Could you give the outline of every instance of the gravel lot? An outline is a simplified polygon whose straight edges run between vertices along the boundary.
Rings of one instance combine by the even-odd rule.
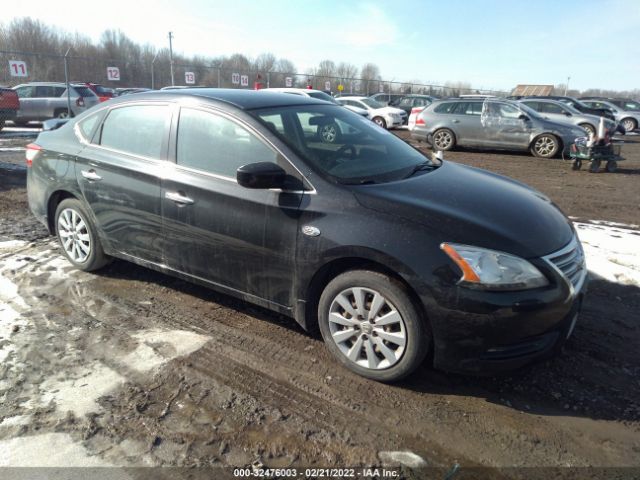
[[[335,467],[403,464],[404,478],[420,478],[419,461],[446,471],[454,465],[508,467],[626,466],[640,468],[640,287],[593,277],[580,319],[561,356],[503,377],[479,378],[447,374],[425,367],[402,384],[384,385],[362,379],[339,367],[324,349],[321,340],[308,335],[292,320],[147,269],[117,260],[97,275],[76,271],[65,261],[56,243],[28,212],[21,148],[35,135],[6,128],[0,135],[0,466],[246,466],[256,461],[269,467]],[[619,173],[572,172],[569,162],[536,159],[524,154],[470,151],[446,152],[445,159],[483,168],[524,181],[546,194],[568,215],[584,223],[599,220],[624,224],[625,235],[637,235],[640,255],[640,136],[627,136]],[[523,476],[522,470],[490,472],[496,478]]]

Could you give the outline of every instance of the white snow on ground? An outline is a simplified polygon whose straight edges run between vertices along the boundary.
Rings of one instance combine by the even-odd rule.
[[[22,241],[18,240],[8,240],[0,242],[0,253],[5,253],[8,251],[14,251],[27,245],[27,242]]]
[[[620,224],[612,225],[606,222],[594,222],[592,223],[574,223],[585,252],[587,267],[592,278],[602,278],[612,282],[628,285],[634,285],[640,287],[640,231],[625,227]]]
[[[381,451],[378,453],[378,457],[385,465],[392,466],[404,465],[412,468],[420,468],[426,466],[427,462],[420,456],[410,451]]]
[[[81,445],[74,442],[70,435],[61,433],[49,433],[40,435],[20,437],[0,441],[0,467],[106,467],[112,465],[95,456],[91,456]]]

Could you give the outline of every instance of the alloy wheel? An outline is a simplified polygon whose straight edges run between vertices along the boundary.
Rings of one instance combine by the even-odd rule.
[[[342,354],[350,361],[362,367],[374,370],[386,369],[398,363],[405,351],[407,340],[407,332],[403,318],[394,305],[380,293],[372,289],[361,287],[353,287],[342,291],[332,301],[329,312],[329,326],[331,337]]]
[[[332,124],[327,124],[329,125],[324,125],[321,129],[320,133],[322,141],[326,143],[334,143],[336,140],[338,135],[336,126]]]
[[[452,137],[450,133],[446,131],[440,131],[435,134],[434,138],[434,142],[435,146],[442,150],[445,150],[450,147],[453,141]]]
[[[631,119],[625,119],[622,123],[624,128],[626,132],[632,132],[635,128],[635,122]]]
[[[535,151],[542,157],[548,157],[553,154],[556,150],[556,141],[552,138],[548,136],[542,136],[536,140],[534,147]]]
[[[86,261],[91,252],[91,238],[86,223],[80,214],[75,209],[67,208],[60,212],[58,219],[58,230],[62,246],[69,257],[76,263],[82,263]]]

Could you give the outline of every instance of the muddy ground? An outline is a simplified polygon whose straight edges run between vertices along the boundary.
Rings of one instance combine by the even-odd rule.
[[[64,260],[58,246],[28,212],[24,179],[23,152],[2,150],[2,146],[19,148],[33,139],[7,130],[0,133],[0,279],[0,298],[5,306],[0,313],[0,465],[167,466],[247,466],[256,461],[269,467],[336,467],[378,465],[426,465],[447,470],[454,465],[503,467],[640,466],[640,288],[594,279],[579,322],[560,356],[504,377],[477,378],[436,372],[427,365],[401,384],[385,385],[365,380],[339,367],[316,337],[309,336],[292,320],[144,268],[117,260],[95,275],[76,271]],[[568,215],[584,220],[604,220],[634,225],[640,231],[640,136],[629,136],[623,152],[627,159],[617,174],[576,172],[560,160],[538,160],[527,155],[471,151],[447,152],[446,158],[514,177],[548,194]],[[532,471],[514,470],[496,474],[530,479]],[[419,471],[405,468],[402,473],[409,478],[424,478]]]

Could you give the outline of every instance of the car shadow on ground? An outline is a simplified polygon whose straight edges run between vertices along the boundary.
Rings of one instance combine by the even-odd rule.
[[[426,395],[471,396],[527,413],[545,415],[559,415],[618,421],[640,421],[640,349],[629,347],[640,343],[640,287],[622,285],[604,280],[596,280],[591,282],[579,321],[571,337],[557,356],[500,376],[472,376],[455,374],[434,370],[428,361],[407,379],[395,384],[393,388],[402,388]],[[318,333],[305,332],[293,319],[192,283],[122,261],[115,261],[98,274],[109,278],[151,282],[207,302],[212,302],[245,315],[292,330],[304,337],[299,340],[319,347],[321,339]],[[343,370],[345,376],[355,375]],[[355,377],[356,382],[368,381]],[[336,370],[343,369],[336,362]]]
[[[0,183],[0,191],[7,191],[16,188],[24,188],[26,185],[26,167],[22,165],[18,165],[10,163],[5,163],[0,161],[0,175],[3,179]]]

